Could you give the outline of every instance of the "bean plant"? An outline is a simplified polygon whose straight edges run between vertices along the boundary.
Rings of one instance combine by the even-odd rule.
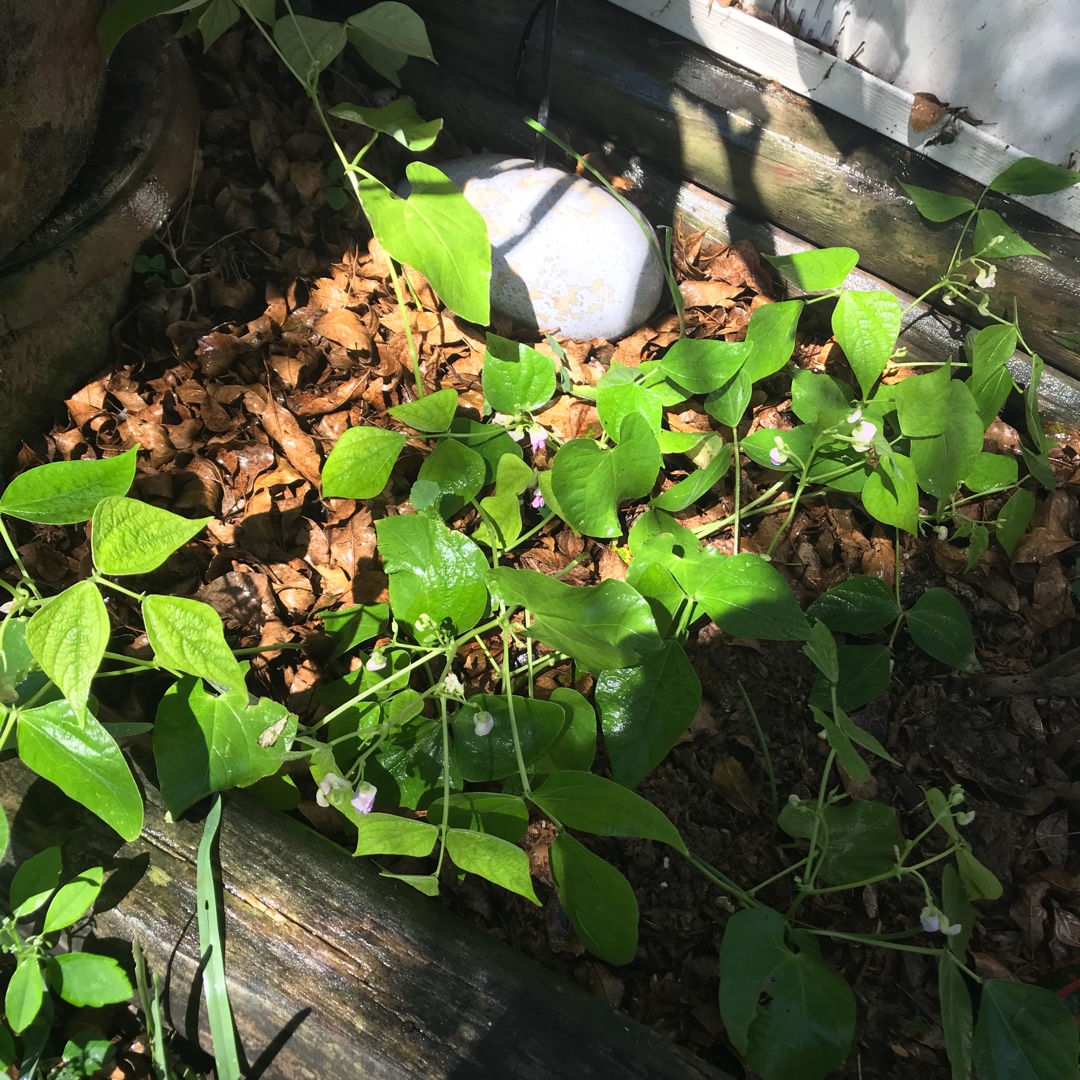
[[[855,1027],[855,995],[820,950],[822,938],[917,952],[937,959],[943,1028],[954,1077],[1077,1076],[1077,1035],[1065,1006],[1048,990],[977,976],[966,953],[979,902],[1003,891],[964,838],[963,791],[925,790],[926,826],[907,837],[892,806],[844,794],[840,773],[857,784],[896,760],[850,715],[888,688],[894,641],[902,629],[933,659],[966,672],[979,669],[971,626],[957,599],[940,587],[902,604],[899,560],[893,581],[862,575],[831,588],[804,611],[771,557],[801,503],[820,496],[851,501],[897,536],[938,531],[966,540],[970,566],[995,542],[1011,553],[1031,518],[1036,488],[1055,486],[1036,404],[1042,361],[1028,350],[1018,323],[995,312],[989,300],[998,258],[1039,254],[979,201],[907,187],[919,211],[933,222],[966,216],[953,259],[930,293],[972,307],[985,324],[968,336],[963,356],[896,382],[904,307],[892,293],[844,288],[859,254],[843,247],[771,259],[798,296],[756,308],[741,342],[682,337],[656,358],[631,369],[613,362],[596,386],[575,385],[550,354],[489,332],[482,376],[484,414],[464,410],[454,389],[427,389],[414,343],[415,398],[388,409],[385,421],[349,428],[329,453],[321,475],[324,498],[374,500],[384,492],[407,444],[425,455],[403,511],[374,523],[390,601],[342,609],[324,616],[335,657],[351,669],[319,690],[322,713],[305,722],[274,701],[252,697],[214,609],[191,599],[138,592],[122,581],[150,573],[205,525],[129,498],[136,449],[105,460],[50,463],[15,478],[0,497],[0,534],[20,574],[0,625],[0,746],[16,745],[22,760],[131,840],[142,828],[142,799],[117,740],[145,727],[98,720],[94,679],[151,669],[175,675],[151,727],[162,798],[174,818],[208,795],[275,777],[290,760],[306,760],[320,801],[340,811],[360,856],[429,858],[425,870],[386,874],[434,896],[447,866],[481,876],[539,905],[522,836],[537,816],[555,825],[549,868],[559,902],[587,949],[612,964],[628,963],[637,952],[638,906],[629,880],[578,836],[639,837],[669,845],[735,905],[720,948],[720,1009],[731,1043],[765,1080],[822,1078],[849,1055]],[[789,798],[777,817],[797,856],[778,877],[791,880],[793,899],[780,911],[760,899],[776,878],[746,886],[692,852],[667,817],[634,791],[690,727],[702,689],[683,647],[703,619],[738,637],[799,642],[817,673],[807,717],[829,748],[811,799]],[[333,200],[357,199],[385,252],[403,309],[402,264],[420,271],[458,316],[487,325],[491,256],[483,220],[439,170],[417,161],[406,168],[412,194],[403,200],[365,168],[362,157],[382,132],[415,151],[429,147],[439,128],[401,100],[379,109],[321,103],[319,78],[348,42],[391,82],[408,56],[431,56],[423,24],[401,3],[379,3],[340,25],[300,15],[269,0],[142,0],[108,8],[101,31],[109,48],[130,25],[165,10],[182,11],[209,43],[244,11],[305,89],[335,148],[342,185]],[[24,568],[2,516],[43,524],[92,523],[92,568],[84,581],[47,597]],[[909,881],[920,898],[908,930],[866,936],[813,926],[806,899],[886,881]],[[626,577],[581,587],[512,563],[525,543],[554,521],[614,549],[627,563]],[[851,375],[790,372],[801,317],[818,303],[832,304],[832,329]],[[1020,347],[1030,353],[1023,460],[983,451],[983,433],[1016,390],[1007,362]],[[594,400],[603,434],[561,441],[536,418],[560,392]],[[1078,174],[1023,158],[982,193],[1040,194],[1077,182]],[[794,427],[745,432],[755,385],[789,376]],[[139,606],[154,657],[145,661],[110,652],[110,596]],[[678,518],[724,485],[734,497],[733,514],[690,530]],[[694,398],[717,424],[707,435],[669,430],[664,412]],[[747,531],[764,512],[786,515],[764,554],[741,550]],[[351,157],[334,137],[330,116],[361,124],[367,142]],[[742,499],[743,458],[774,478],[759,495]],[[482,690],[465,674],[465,653],[484,657]],[[660,486],[668,467],[690,463],[686,479]],[[991,495],[1003,505],[991,519],[975,516]],[[610,776],[592,770],[601,738]],[[734,539],[728,555],[710,541],[726,530]],[[912,944],[918,934],[940,935],[941,945]]]

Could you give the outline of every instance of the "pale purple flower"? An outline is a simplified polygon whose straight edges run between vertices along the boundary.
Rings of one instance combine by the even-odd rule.
[[[929,905],[923,909],[920,916],[920,920],[923,931],[927,933],[934,933],[939,931],[940,927],[940,915],[934,907]]]
[[[330,806],[329,796],[336,791],[347,791],[351,796],[352,792],[351,785],[337,773],[327,772],[319,783],[316,795],[316,801],[319,806],[324,807]]]
[[[778,435],[774,437],[774,448],[770,451],[769,458],[771,463],[777,467],[781,466],[788,461],[790,452],[782,437]]]
[[[534,424],[529,430],[530,447],[534,454],[545,449],[548,432],[540,425]]]
[[[865,453],[870,450],[878,430],[876,425],[869,421],[861,420],[852,430],[851,434],[853,448],[857,451]]]
[[[377,792],[376,787],[370,783],[362,781],[357,787],[355,796],[351,800],[351,804],[356,811],[361,814],[366,814],[370,813],[373,807]]]
[[[541,492],[537,490],[530,502],[531,507],[535,509],[541,508],[545,506],[545,501]]]
[[[483,737],[488,735],[494,726],[494,717],[489,711],[480,711],[475,713],[473,718],[475,733],[478,736]]]

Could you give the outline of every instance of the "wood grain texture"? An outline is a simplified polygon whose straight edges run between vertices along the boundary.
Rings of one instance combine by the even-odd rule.
[[[375,869],[292,819],[239,794],[225,799],[218,848],[225,892],[226,970],[233,1010],[253,1075],[299,1080],[360,1076],[373,1080],[626,1077],[632,1080],[723,1080],[725,1076],[472,927],[402,883],[380,878]],[[153,970],[167,977],[169,1018],[182,1035],[210,1050],[205,1010],[199,1007],[195,866],[201,821],[167,822],[157,793],[139,774],[147,799],[146,829],[137,841],[125,845],[112,831],[11,758],[0,764],[0,801],[11,822],[14,857],[21,859],[52,843],[63,843],[67,873],[101,863],[109,875],[92,929],[102,948],[131,959],[126,942],[138,937]],[[10,879],[13,855],[9,852],[0,877]]]
[[[978,198],[979,186],[840,115],[720,60],[705,49],[665,35],[662,29],[603,0],[580,0],[562,7],[554,63],[552,109],[600,140],[609,139],[817,246],[848,245],[860,250],[864,269],[908,292],[918,295],[944,271],[959,234],[959,223],[927,224],[918,215],[897,181]],[[405,87],[429,114],[442,115],[462,139],[497,150],[521,150],[520,118],[533,112],[540,95],[539,34],[528,44],[520,82],[513,77],[514,59],[531,0],[419,0],[413,5],[427,21],[439,67],[412,61],[402,72]],[[986,204],[1051,258],[1004,259],[994,294],[997,308],[1015,295],[1027,338],[1043,358],[1071,375],[1080,375],[1080,356],[1052,336],[1054,331],[1073,331],[1080,300],[1080,236],[1007,199],[993,196]],[[512,101],[518,117],[500,128],[497,107],[476,107],[477,100],[494,92]],[[446,93],[447,81],[456,77],[473,84],[471,94]]]

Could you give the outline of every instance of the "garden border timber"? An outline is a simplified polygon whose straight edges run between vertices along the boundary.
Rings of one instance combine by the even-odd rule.
[[[580,0],[561,7],[553,60],[552,110],[600,140],[610,140],[818,247],[851,246],[859,250],[863,269],[916,296],[940,278],[959,235],[960,223],[930,224],[919,216],[897,180],[978,199],[981,186],[859,124],[746,71],[685,40],[665,38],[659,27],[604,0]],[[469,0],[468,17],[462,17],[465,0],[416,0],[412,5],[425,20],[439,67],[413,59],[401,72],[402,85],[428,115],[444,116],[450,129],[463,141],[509,152],[522,150],[493,123],[486,127],[452,98],[455,74],[484,89],[468,96],[472,106],[486,94],[515,104],[514,128],[541,97],[541,31],[535,30],[528,45],[519,86],[513,70],[520,37],[535,0]],[[1069,346],[1067,334],[1076,334],[1076,312],[1080,307],[1080,236],[1004,196],[990,196],[985,202],[1050,259],[1021,257],[1001,261],[994,297],[1016,297],[1026,338],[1044,360],[1069,376],[1080,377],[1080,353]],[[322,0],[324,11],[338,13],[341,0]]]
[[[358,1075],[370,1080],[553,1080],[568,1076],[601,1080],[732,1080],[726,1075],[480,931],[403,883],[380,878],[370,860],[359,860],[308,827],[242,793],[225,797],[218,843],[224,898],[226,980],[240,1041],[252,1061],[252,1075],[290,1080],[331,1080]],[[164,980],[166,1017],[189,1042],[210,1047],[196,924],[196,861],[202,821],[167,822],[159,794],[136,769],[146,800],[146,821],[140,839],[125,844],[112,830],[10,757],[0,763],[0,803],[11,821],[11,846],[0,871],[6,888],[15,864],[51,844],[62,844],[67,876],[93,865],[104,865],[108,877],[91,924],[95,949],[130,964],[130,940],[138,938],[150,968]]]
[[[672,223],[685,234],[703,230],[710,241],[723,245],[745,238],[758,249],[784,256],[816,246],[694,183],[684,181],[648,159],[633,155],[611,143],[603,144],[605,166],[632,179],[638,194],[634,197],[656,224]],[[414,82],[406,68],[406,89],[432,110],[438,107],[457,137],[474,145],[490,145],[511,154],[529,156],[533,149],[533,133],[521,120],[529,107],[519,100],[476,85],[474,81],[441,65],[438,69],[424,68],[422,78]],[[940,311],[920,302],[903,319],[903,341],[911,361],[940,363],[950,356],[959,359],[964,330],[957,318],[957,309]],[[1080,429],[1080,380],[1048,366],[1039,381],[1039,404],[1044,420]],[[845,281],[845,288],[890,291],[907,307],[913,296],[858,267]],[[554,117],[549,125],[577,146],[585,145],[595,138],[573,125],[569,129],[563,117]],[[1009,362],[1010,373],[1021,387],[1030,381],[1031,359],[1018,350]],[[556,150],[549,151],[549,161],[562,156]]]

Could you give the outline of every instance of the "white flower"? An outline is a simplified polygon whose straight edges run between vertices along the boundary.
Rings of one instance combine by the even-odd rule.
[[[981,268],[976,276],[975,281],[976,286],[982,289],[987,290],[993,288],[995,284],[996,272],[996,268],[993,264],[989,264],[985,269]]]
[[[345,791],[352,795],[352,789],[349,783],[336,773],[327,772],[319,783],[316,795],[316,801],[319,806],[324,807],[330,806],[329,796],[336,791]]]
[[[489,711],[478,711],[473,718],[475,733],[478,736],[483,737],[488,735],[494,726],[494,717]]]
[[[428,613],[421,613],[414,622],[414,630],[420,633],[430,632],[436,629],[437,625],[434,619]]]
[[[939,541],[946,541],[949,535],[947,526],[942,525],[937,527],[935,530],[936,535]]]
[[[851,434],[853,448],[857,451],[865,453],[870,450],[878,430],[876,425],[869,421],[863,420],[852,429]]]
[[[862,413],[861,409],[857,408],[847,415],[846,420],[847,423],[854,424],[858,423],[862,418]]]
[[[384,654],[380,651],[376,650],[371,655],[364,665],[365,669],[370,672],[376,672],[384,670],[387,666],[387,660]]]
[[[464,688],[460,680],[455,674],[451,672],[444,679],[444,692],[453,696],[463,696]]]
[[[791,452],[781,436],[778,435],[774,437],[774,447],[770,452],[769,457],[770,461],[773,465],[778,467],[784,464],[788,461]]]
[[[361,814],[367,814],[371,812],[377,792],[376,787],[368,782],[361,782],[357,787],[355,796],[351,800],[351,804],[356,811]]]

